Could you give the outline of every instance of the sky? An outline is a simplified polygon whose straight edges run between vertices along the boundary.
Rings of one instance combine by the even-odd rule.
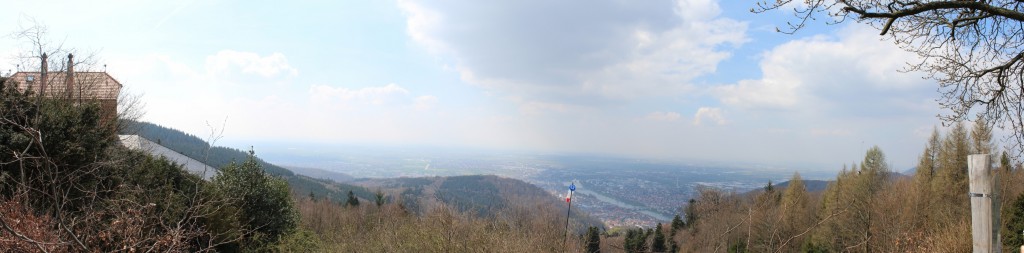
[[[189,132],[203,138],[220,129],[220,142],[247,148],[249,143],[329,144],[445,147],[597,154],[682,161],[707,161],[836,171],[845,164],[862,161],[865,150],[877,144],[899,172],[914,166],[933,127],[940,126],[937,85],[919,73],[898,71],[914,58],[869,26],[851,21],[827,26],[825,17],[792,35],[775,32],[794,19],[791,7],[753,15],[754,1],[678,0],[626,1],[547,1],[525,0],[465,1],[402,0],[362,1],[105,1],[11,1],[0,8],[0,34],[9,34],[36,21],[48,27],[48,39],[95,55],[94,70],[104,69],[144,102],[144,120]],[[15,56],[29,48],[25,41],[8,35],[0,39],[0,69],[4,73],[21,69]]]

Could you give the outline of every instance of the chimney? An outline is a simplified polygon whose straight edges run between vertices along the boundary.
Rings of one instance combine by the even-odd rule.
[[[75,93],[74,85],[75,81],[74,68],[73,54],[69,53],[68,57],[67,70],[67,75],[65,79],[66,81],[66,89],[68,93],[69,96],[73,98],[73,94]]]
[[[48,62],[46,53],[41,54],[41,63],[40,74],[41,72],[40,81],[40,89],[39,94],[41,97],[45,93],[45,89],[47,84],[49,80],[47,78],[47,62]]]

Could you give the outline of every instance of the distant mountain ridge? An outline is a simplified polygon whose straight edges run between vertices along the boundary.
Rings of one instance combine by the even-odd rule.
[[[294,172],[295,173],[307,176],[314,178],[331,180],[342,183],[349,182],[356,180],[356,178],[352,176],[345,173],[337,172],[323,169],[306,167],[290,166],[284,166],[285,168]]]

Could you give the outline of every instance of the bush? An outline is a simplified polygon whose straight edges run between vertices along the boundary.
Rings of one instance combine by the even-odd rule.
[[[276,242],[294,230],[298,221],[298,215],[291,197],[289,187],[286,181],[266,174],[255,157],[254,152],[250,151],[248,160],[241,163],[233,163],[221,169],[221,173],[214,177],[212,181],[219,194],[232,197],[228,200],[240,209],[237,219],[242,228],[253,233],[246,241],[257,248],[264,247]]]

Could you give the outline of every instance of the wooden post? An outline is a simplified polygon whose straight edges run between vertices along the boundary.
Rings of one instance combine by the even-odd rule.
[[[982,252],[986,253],[993,252],[1001,252],[1002,249],[999,236],[999,212],[994,210],[995,205],[999,203],[998,197],[995,193],[995,174],[991,168],[991,161],[988,154],[980,154],[976,155],[968,155],[969,192],[971,209],[973,244],[973,252]]]

